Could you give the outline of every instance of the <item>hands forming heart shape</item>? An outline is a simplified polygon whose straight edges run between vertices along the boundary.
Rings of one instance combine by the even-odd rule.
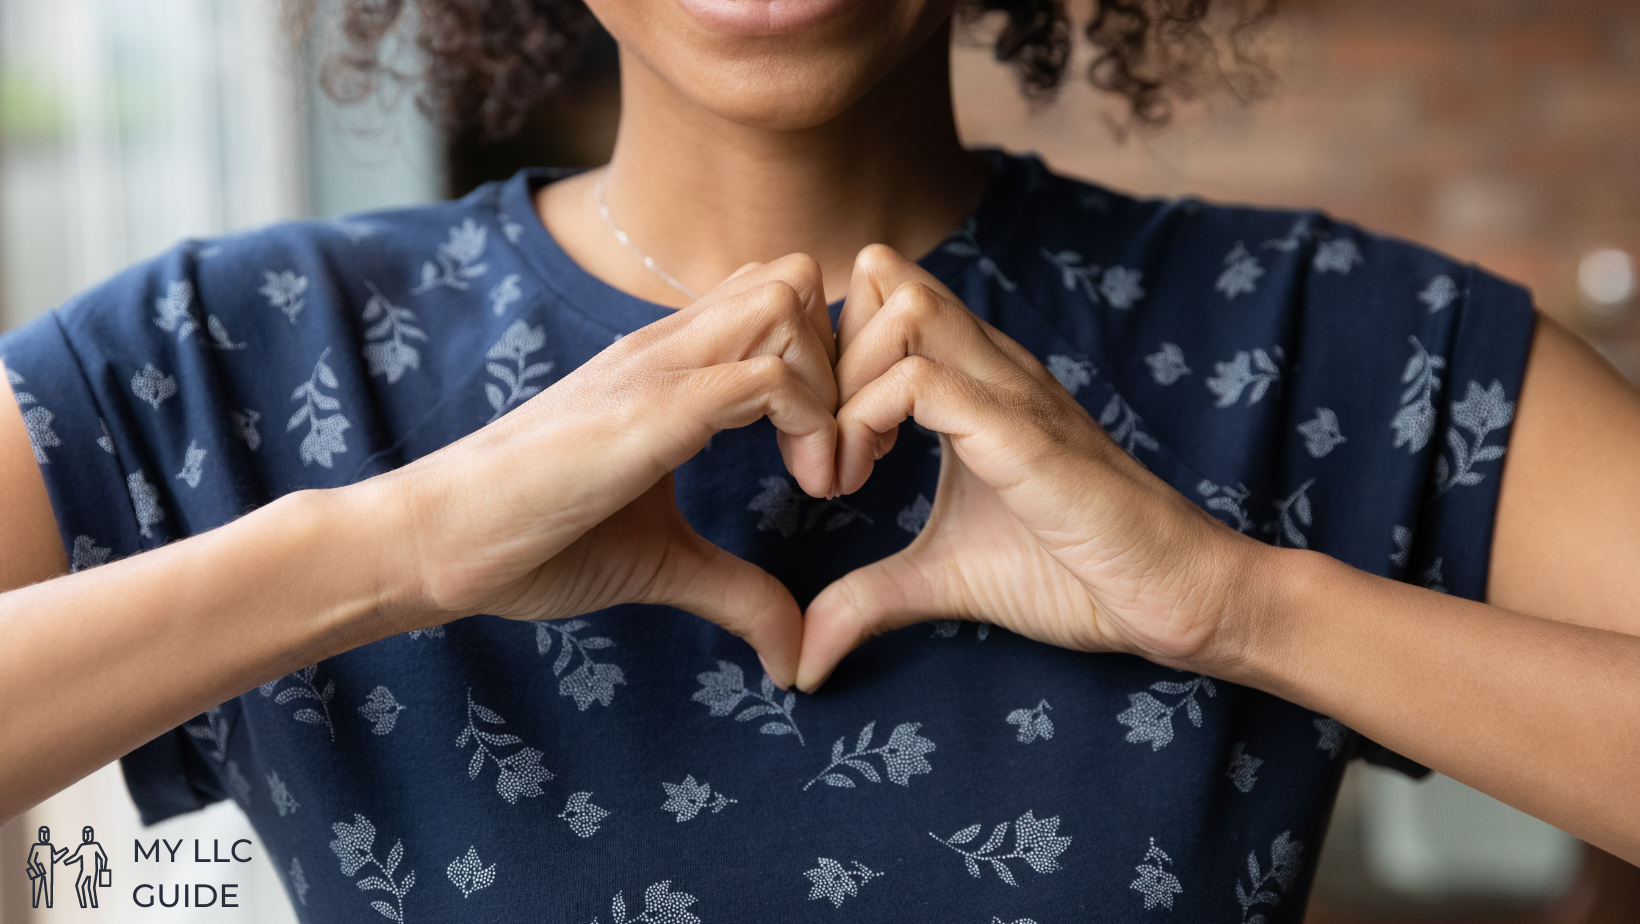
[[[775,682],[812,692],[846,654],[868,637],[929,618],[988,621],[1037,640],[1078,650],[1127,652],[1192,670],[1236,654],[1227,619],[1262,566],[1265,546],[1211,517],[1123,451],[1029,351],[975,315],[927,270],[882,244],[859,253],[834,336],[816,262],[801,254],[743,267],[696,302],[626,336],[496,422],[396,471],[362,482],[394,485],[379,495],[398,513],[410,543],[403,609],[412,629],[481,611],[520,620],[566,617],[628,602],[674,605],[720,624],[752,644]],[[672,474],[717,432],[766,417],[776,426],[783,462],[805,492],[822,498],[859,491],[907,418],[939,434],[942,452],[936,495],[926,525],[907,547],[825,586],[803,612],[779,580],[701,537],[684,520],[674,502]]]

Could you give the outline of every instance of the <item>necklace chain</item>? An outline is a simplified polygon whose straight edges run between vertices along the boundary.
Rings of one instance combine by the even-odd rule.
[[[613,218],[607,202],[607,171],[599,175],[594,187],[595,196],[601,217],[617,241],[638,258],[644,266],[672,287],[692,300],[696,300],[701,296],[664,269],[632,241],[627,232],[620,228]],[[983,179],[974,195],[974,201],[970,209],[970,215],[978,206],[988,185]]]
[[[615,223],[608,206],[606,192],[606,173],[601,173],[596,181],[594,190],[601,216],[617,241],[640,259],[644,266],[672,287],[692,300],[699,299],[699,295],[660,266],[633,242],[628,234]]]

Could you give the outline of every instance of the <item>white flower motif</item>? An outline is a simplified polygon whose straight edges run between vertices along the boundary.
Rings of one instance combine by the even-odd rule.
[[[469,287],[470,281],[487,272],[487,264],[480,262],[486,245],[487,229],[478,225],[472,218],[466,218],[460,226],[448,228],[448,241],[439,246],[434,259],[424,262],[421,273],[421,282],[410,294],[418,295],[440,286],[463,291]]]
[[[152,362],[146,362],[144,368],[133,375],[130,383],[133,394],[140,399],[148,403],[157,410],[162,402],[178,393],[178,385],[175,378],[159,369]]]
[[[1408,336],[1414,350],[1401,375],[1401,382],[1405,385],[1400,400],[1401,406],[1389,424],[1395,432],[1393,447],[1406,446],[1409,453],[1421,452],[1433,431],[1435,414],[1432,397],[1441,385],[1439,373],[1445,366],[1445,359],[1429,354],[1415,336]]]
[[[592,793],[588,791],[577,791],[570,795],[563,810],[556,816],[568,823],[573,833],[582,838],[590,837],[597,832],[602,821],[610,815],[608,811],[590,801]]]
[[[293,857],[288,868],[287,876],[292,889],[295,893],[299,904],[305,906],[305,898],[310,886],[306,879],[305,873],[298,857]]]
[[[522,299],[522,292],[519,285],[521,276],[515,272],[507,275],[488,292],[488,299],[494,314],[499,317],[509,307]]]
[[[365,285],[371,293],[362,311],[363,320],[374,323],[364,331],[365,344],[361,350],[371,376],[385,376],[389,384],[397,383],[407,370],[419,368],[420,350],[408,340],[429,340],[428,335],[416,325],[417,317],[411,309],[390,302],[373,283],[366,280]]]
[[[1210,510],[1214,510],[1230,515],[1229,524],[1236,528],[1238,532],[1246,532],[1253,524],[1246,507],[1246,502],[1252,491],[1239,482],[1234,486],[1219,485],[1205,478],[1197,484],[1196,491],[1204,497],[1203,506]]]
[[[926,524],[931,512],[931,501],[924,495],[919,493],[911,505],[901,510],[896,519],[897,525],[902,529],[914,535],[920,532]]]
[[[686,892],[671,890],[671,880],[664,880],[650,885],[644,892],[644,910],[639,916],[628,918],[623,892],[617,892],[611,902],[612,924],[701,924],[701,919],[688,909],[695,903],[696,897]],[[590,924],[601,924],[596,916]]]
[[[378,736],[388,734],[394,729],[399,715],[406,707],[399,703],[387,687],[379,685],[372,689],[363,705],[359,706],[357,710],[364,718],[372,723],[371,731]]]
[[[1129,706],[1116,716],[1118,722],[1129,728],[1124,739],[1131,743],[1149,743],[1153,751],[1158,750],[1170,743],[1174,737],[1173,715],[1182,707],[1192,725],[1199,728],[1203,723],[1202,709],[1196,698],[1197,692],[1205,692],[1208,699],[1216,696],[1216,684],[1207,676],[1196,675],[1192,680],[1182,682],[1164,680],[1151,683],[1146,691],[1129,694]],[[1152,693],[1180,697],[1170,705],[1165,704]]]
[[[50,463],[46,449],[62,445],[61,439],[52,428],[54,414],[42,405],[38,405],[32,393],[20,388],[26,384],[24,377],[16,369],[7,366],[8,378],[14,390],[14,396],[22,412],[26,428],[37,463],[44,465]],[[106,437],[106,424],[99,419]],[[113,453],[111,440],[106,449]]]
[[[1346,728],[1338,720],[1325,716],[1312,719],[1312,724],[1316,729],[1318,733],[1316,748],[1327,752],[1330,757],[1337,758],[1343,751]]]
[[[304,402],[287,423],[287,432],[293,430],[306,420],[311,428],[299,445],[299,455],[304,465],[316,462],[327,469],[333,466],[333,455],[347,452],[343,434],[351,425],[346,416],[339,411],[340,400],[323,392],[319,386],[332,389],[339,388],[339,380],[324,359],[331,347],[327,347],[322,351],[310,377],[292,392],[291,399]],[[322,410],[337,411],[327,416],[319,415]]]
[[[1247,753],[1244,742],[1236,742],[1233,747],[1230,762],[1226,775],[1237,789],[1244,793],[1250,792],[1256,783],[1256,772],[1264,761]]]
[[[1058,858],[1072,841],[1071,837],[1056,834],[1060,820],[1057,815],[1038,820],[1030,809],[1013,822],[1015,841],[1014,849],[1007,853],[997,853],[1007,834],[1010,825],[1006,821],[996,825],[984,843],[972,849],[965,847],[978,837],[983,825],[975,824],[956,832],[948,838],[941,838],[930,831],[928,835],[961,855],[968,873],[976,879],[982,876],[980,862],[987,862],[1002,881],[1012,886],[1017,885],[1017,881],[1006,860],[1021,859],[1033,870],[1042,874],[1053,873],[1061,868]]]
[[[1145,909],[1149,910],[1159,906],[1171,910],[1173,906],[1173,896],[1182,893],[1182,887],[1175,874],[1167,870],[1162,864],[1172,865],[1172,858],[1157,845],[1153,836],[1140,864],[1135,867],[1137,877],[1129,886],[1143,896]]]
[[[152,528],[166,517],[160,504],[156,487],[147,481],[140,469],[127,476],[127,488],[132,501],[134,512],[138,521],[140,534],[147,539],[153,537]]]
[[[707,808],[713,813],[717,813],[727,806],[739,801],[714,790],[703,781],[697,781],[690,773],[679,783],[661,782],[666,797],[661,809],[675,814],[675,821],[680,823],[691,819]]]
[[[1083,387],[1091,383],[1095,369],[1092,362],[1084,358],[1056,354],[1048,356],[1045,365],[1052,376],[1073,396]]]
[[[284,817],[297,811],[299,804],[289,791],[287,785],[276,772],[270,771],[267,775],[270,797],[280,817]]]
[[[488,761],[493,761],[499,771],[495,787],[497,794],[510,804],[516,804],[520,797],[534,797],[542,795],[541,782],[553,779],[555,775],[541,765],[542,751],[525,745],[506,753],[495,750],[521,744],[521,739],[515,734],[490,730],[505,724],[505,720],[494,711],[473,701],[470,688],[467,693],[466,723],[455,742],[456,747],[464,748],[470,743],[476,746],[468,765],[469,779],[476,779]],[[479,722],[488,725],[489,729],[479,727]]]
[[[1346,274],[1356,265],[1364,261],[1358,246],[1353,239],[1346,237],[1338,237],[1320,242],[1317,246],[1313,261],[1314,268],[1318,273],[1331,271]]]
[[[71,573],[81,571],[111,561],[113,552],[111,548],[97,545],[92,537],[85,535],[77,535],[71,553]]]
[[[379,890],[387,893],[395,899],[391,904],[381,900],[373,900],[370,906],[385,918],[397,922],[404,922],[404,897],[416,882],[414,870],[407,871],[400,880],[396,872],[404,854],[402,841],[396,840],[384,858],[379,860],[374,856],[375,827],[365,815],[354,813],[352,822],[334,822],[331,826],[336,837],[328,844],[339,861],[343,875],[352,878],[366,866],[375,866],[376,873],[356,881],[355,885],[362,891]]]
[[[1250,351],[1237,351],[1230,361],[1215,361],[1215,375],[1205,380],[1206,387],[1217,396],[1216,406],[1221,408],[1235,405],[1246,390],[1249,407],[1264,397],[1269,386],[1280,379],[1279,361],[1285,359],[1280,345],[1272,345],[1268,351],[1258,347]]]
[[[180,341],[198,327],[197,323],[190,314],[193,296],[193,286],[188,280],[177,280],[169,283],[166,294],[154,300],[155,315],[153,319],[154,324],[163,330],[175,333]]]
[[[257,425],[261,415],[253,409],[246,408],[241,411],[231,411],[230,414],[236,434],[246,443],[247,447],[253,451],[257,450],[261,444],[261,437]]]
[[[1142,272],[1136,269],[1114,266],[1106,269],[1103,274],[1100,285],[1100,292],[1111,306],[1120,309],[1129,309],[1146,294],[1141,285]]]
[[[332,742],[335,736],[328,705],[333,700],[335,692],[334,679],[327,679],[322,689],[316,684],[317,664],[311,664],[285,677],[264,684],[258,689],[263,697],[274,697],[275,704],[285,705],[298,700],[304,700],[311,704],[300,707],[292,713],[292,718],[302,723],[325,726]],[[283,680],[295,681],[281,690],[277,689]]]
[[[1006,723],[1017,726],[1017,740],[1022,743],[1029,744],[1040,738],[1044,740],[1052,739],[1054,732],[1053,720],[1045,713],[1051,708],[1047,700],[1042,700],[1034,707],[1029,709],[1023,708],[1014,709],[1006,716]]]
[[[1290,495],[1272,502],[1276,512],[1276,517],[1262,526],[1264,532],[1274,534],[1275,538],[1272,544],[1279,546],[1284,544],[1299,548],[1307,548],[1309,543],[1301,528],[1311,526],[1313,522],[1312,506],[1307,492],[1316,479],[1312,478],[1302,482]]]
[[[469,897],[474,892],[488,887],[494,883],[496,877],[495,864],[484,866],[476,851],[476,847],[470,845],[465,854],[452,861],[446,868],[447,877],[462,893],[464,899]]]
[[[722,659],[717,662],[718,670],[699,673],[695,677],[702,687],[691,696],[692,700],[708,706],[711,715],[721,717],[734,713],[744,701],[751,700],[752,704],[735,716],[736,721],[746,722],[761,718],[779,716],[763,723],[759,728],[760,733],[774,735],[794,735],[802,746],[805,742],[791,714],[796,701],[795,691],[788,691],[780,698],[770,676],[763,674],[759,693],[754,693],[745,686],[744,673],[738,665]]]
[[[281,310],[292,324],[296,323],[297,316],[305,306],[304,295],[308,288],[309,282],[308,277],[289,270],[278,272],[264,271],[264,285],[258,289],[258,293],[266,297],[270,305]]]
[[[1100,426],[1106,430],[1111,439],[1132,456],[1139,447],[1152,451],[1159,450],[1159,444],[1143,427],[1143,420],[1119,394],[1113,393],[1100,414],[1098,420]]]
[[[881,779],[874,766],[865,758],[873,756],[883,760],[884,770],[891,782],[905,787],[913,775],[929,773],[932,769],[925,755],[936,750],[934,742],[918,733],[921,726],[919,722],[901,723],[894,728],[887,742],[875,748],[870,747],[875,725],[874,720],[863,727],[857,738],[854,752],[845,754],[845,737],[838,737],[831,751],[831,762],[804,785],[805,792],[818,781],[834,787],[854,788],[854,779],[841,772],[840,768],[852,769],[870,782],[879,783]]]
[[[1185,363],[1182,349],[1176,344],[1169,342],[1163,342],[1157,351],[1144,357],[1150,368],[1153,379],[1160,385],[1171,385],[1184,375],[1188,375],[1191,371]]]
[[[595,661],[590,651],[615,647],[612,639],[600,636],[582,637],[576,634],[589,624],[585,619],[545,620],[535,623],[538,653],[544,656],[553,648],[555,638],[563,640],[557,645],[558,653],[552,665],[554,676],[560,677],[559,695],[573,697],[579,710],[585,711],[594,702],[609,706],[615,694],[615,686],[625,684],[624,674],[618,666]],[[572,659],[579,656],[580,662],[573,671],[565,672]]]
[[[1304,437],[1307,450],[1313,458],[1322,458],[1347,439],[1340,432],[1337,416],[1332,410],[1318,406],[1315,410],[1316,417],[1297,425],[1296,430]]]
[[[494,382],[484,384],[486,396],[494,412],[488,420],[493,421],[513,407],[541,391],[541,385],[532,382],[550,373],[554,365],[552,361],[531,363],[528,356],[544,347],[546,336],[544,326],[531,326],[521,318],[513,322],[486,354],[486,370],[507,387],[506,393]],[[502,361],[511,362],[510,367]]]
[[[1459,292],[1456,283],[1448,276],[1444,274],[1433,276],[1418,295],[1419,300],[1425,303],[1430,313],[1434,313],[1444,309],[1457,299]]]
[[[1291,839],[1290,831],[1282,831],[1271,844],[1271,866],[1262,872],[1255,852],[1250,852],[1246,861],[1250,885],[1245,888],[1238,879],[1236,885],[1236,896],[1241,909],[1241,921],[1245,924],[1261,924],[1267,917],[1252,910],[1259,905],[1278,905],[1282,897],[1277,890],[1291,890],[1297,882],[1299,874],[1299,855],[1302,850],[1302,844]]]
[[[1444,452],[1436,461],[1435,472],[1437,486],[1436,497],[1456,486],[1479,484],[1484,476],[1473,469],[1478,463],[1497,460],[1504,456],[1505,448],[1501,445],[1484,446],[1484,442],[1491,433],[1507,426],[1513,418],[1515,403],[1507,400],[1502,384],[1495,379],[1484,389],[1475,381],[1469,381],[1465,397],[1451,405],[1451,423],[1446,433],[1446,443],[1453,456],[1450,464]],[[1470,433],[1473,439],[1465,440],[1459,430]]]
[[[1224,258],[1225,269],[1221,272],[1215,284],[1215,289],[1223,294],[1227,300],[1233,300],[1237,295],[1254,292],[1260,277],[1264,274],[1264,270],[1256,258],[1246,248],[1243,243],[1238,241],[1234,248]]]
[[[846,867],[832,858],[818,857],[816,867],[805,871],[803,875],[811,881],[809,900],[826,899],[839,908],[845,900],[858,894],[860,888],[865,882],[882,875],[858,861],[851,861],[851,867]]]
[[[184,465],[181,471],[177,473],[176,478],[188,484],[190,488],[197,488],[201,479],[203,470],[202,466],[207,454],[206,450],[198,446],[196,441],[191,439],[185,453]]]

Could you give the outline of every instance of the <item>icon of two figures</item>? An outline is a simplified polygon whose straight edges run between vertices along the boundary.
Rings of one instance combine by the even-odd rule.
[[[103,848],[94,838],[94,829],[90,825],[82,828],[82,842],[71,851],[56,846],[50,841],[50,828],[42,825],[38,830],[38,841],[30,847],[27,859],[27,872],[31,885],[32,904],[34,908],[52,908],[54,900],[54,868],[59,863],[68,866],[76,866],[75,889],[80,908],[98,908],[97,893],[98,887],[111,887],[111,871],[108,867],[108,858]]]

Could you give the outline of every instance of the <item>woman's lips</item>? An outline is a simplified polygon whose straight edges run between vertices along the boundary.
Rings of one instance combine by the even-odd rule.
[[[707,27],[716,31],[738,34],[767,34],[798,30],[815,24],[857,4],[860,0],[679,0],[680,4]]]

